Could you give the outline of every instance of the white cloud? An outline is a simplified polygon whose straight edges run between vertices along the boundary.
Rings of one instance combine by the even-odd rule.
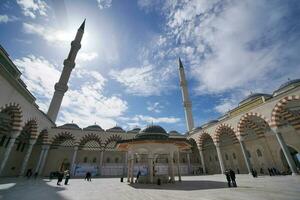
[[[112,5],[112,0],[97,0],[98,6],[98,7],[100,10],[111,7]]]
[[[42,110],[46,111],[49,103],[54,91],[54,85],[57,81],[59,77],[60,73],[57,69],[57,66],[53,65],[49,61],[42,57],[37,57],[33,55],[30,55],[14,60],[15,65],[19,68],[22,73],[22,78],[30,91],[37,97],[37,101],[38,105],[40,105]]]
[[[91,61],[97,58],[98,57],[98,53],[96,52],[79,52],[77,58],[77,60],[84,61]]]
[[[163,106],[158,102],[150,103],[152,102],[147,102],[147,106],[148,104],[147,109],[149,111],[151,111],[156,113],[160,113],[161,111],[164,107],[165,106]]]
[[[116,96],[107,97],[102,94],[106,81],[106,80],[99,72],[92,70],[87,70],[83,68],[75,68],[71,76],[69,83],[69,89],[66,93],[63,100],[59,115],[58,123],[61,124],[73,121],[83,127],[93,124],[96,122],[105,128],[109,128],[116,124],[115,118],[116,118],[124,114],[127,109],[127,102]],[[57,67],[44,58],[31,55],[27,56],[14,60],[14,63],[18,66],[22,73],[22,78],[30,91],[32,92],[37,99],[37,103],[43,111],[47,112],[50,101],[54,91],[54,84],[59,80],[60,72]]]
[[[17,2],[21,8],[24,15],[32,18],[36,18],[37,15],[43,16],[47,16],[47,12],[48,6],[46,2],[42,0],[17,0]]]
[[[168,80],[173,72],[168,70],[170,69],[167,67],[160,69],[158,69],[151,64],[147,64],[143,66],[138,68],[132,67],[134,68],[126,68],[120,71],[114,70],[110,70],[110,76],[114,79],[121,83],[122,85],[126,87],[126,92],[132,94],[136,95],[141,96],[160,95],[162,92],[166,92],[168,88],[169,89],[173,87],[173,86],[167,84],[166,80]]]
[[[18,18],[14,16],[2,15],[0,15],[0,25],[2,23],[6,23],[18,20]]]

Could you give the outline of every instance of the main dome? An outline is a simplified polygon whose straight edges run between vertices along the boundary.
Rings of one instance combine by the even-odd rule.
[[[156,125],[152,125],[143,129],[137,134],[135,138],[142,139],[167,139],[169,136],[166,131],[165,129],[160,126]]]
[[[95,124],[96,125],[91,125],[85,128],[83,128],[83,130],[90,131],[103,131],[103,130],[100,126]]]

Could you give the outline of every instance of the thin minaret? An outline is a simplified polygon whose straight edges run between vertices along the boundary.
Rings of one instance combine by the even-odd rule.
[[[64,60],[64,67],[61,75],[59,80],[55,85],[55,91],[49,107],[48,113],[47,114],[52,121],[55,122],[62,102],[63,97],[65,93],[68,89],[68,83],[72,69],[73,70],[75,66],[75,60],[78,52],[81,47],[81,40],[83,36],[84,32],[85,24],[85,19],[78,30],[74,40],[71,43],[71,48],[67,59]]]
[[[190,131],[194,128],[194,124],[192,112],[192,104],[189,98],[188,88],[183,65],[180,58],[179,59],[179,67],[180,85],[182,94],[183,102],[185,113],[186,123],[188,131]]]

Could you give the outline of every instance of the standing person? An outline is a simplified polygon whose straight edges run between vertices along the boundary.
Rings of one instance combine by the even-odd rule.
[[[58,178],[57,185],[60,185],[61,181],[62,182],[64,174],[62,173],[64,172],[59,172],[58,174]]]
[[[89,172],[87,172],[87,181],[91,181],[91,173]]]
[[[231,179],[230,174],[228,170],[225,171],[226,180],[227,178],[228,187],[231,187]]]
[[[235,172],[231,169],[230,168],[229,175],[230,173],[230,178],[232,182],[233,187],[237,187],[237,185],[235,179],[236,179]]]
[[[32,169],[28,169],[26,173],[26,177],[29,179],[32,175]]]
[[[70,178],[70,174],[69,170],[66,170],[65,173],[65,180],[64,185],[68,185],[68,182]]]
[[[141,174],[141,173],[140,169],[137,174],[136,182],[138,183],[138,180]]]
[[[88,181],[88,173],[90,172],[86,172],[85,179],[83,179]]]

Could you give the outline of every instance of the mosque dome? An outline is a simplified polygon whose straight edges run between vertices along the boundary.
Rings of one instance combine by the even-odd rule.
[[[131,133],[139,133],[141,129],[137,127],[135,128],[134,128],[131,130],[127,132]]]
[[[117,126],[116,126],[114,127],[113,127],[109,129],[105,130],[107,131],[114,132],[125,132],[121,127]]]
[[[58,127],[58,128],[71,129],[80,130],[81,129],[77,124],[73,123],[66,123],[66,124],[59,126]]]
[[[90,131],[103,131],[103,130],[100,126],[95,124],[96,125],[91,125],[85,128],[83,128],[83,130]]]
[[[263,97],[266,99],[268,99],[272,97],[272,95],[264,93],[254,93],[249,95],[238,104],[240,105],[250,102],[258,98]]]
[[[151,125],[141,130],[136,136],[136,138],[141,139],[167,139],[169,136],[165,130],[165,129],[160,126],[156,125]]]
[[[287,91],[296,87],[300,85],[300,79],[293,79],[295,80],[290,80],[286,82],[281,85],[280,86],[277,90],[274,91],[273,96],[277,96],[277,95]]]

